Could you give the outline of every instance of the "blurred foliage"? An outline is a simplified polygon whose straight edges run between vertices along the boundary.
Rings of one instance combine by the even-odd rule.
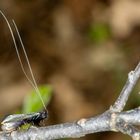
[[[96,23],[92,25],[89,30],[88,35],[90,39],[96,43],[102,43],[110,38],[111,36],[109,28],[109,26],[105,24],[101,23]]]
[[[25,113],[36,112],[41,111],[44,107],[40,98],[38,95],[39,94],[35,92],[37,91],[34,91],[26,97],[23,105],[23,109],[22,112]],[[45,85],[43,86],[39,86],[39,90],[42,98],[46,106],[47,106],[51,99],[52,95],[52,87],[49,85]]]

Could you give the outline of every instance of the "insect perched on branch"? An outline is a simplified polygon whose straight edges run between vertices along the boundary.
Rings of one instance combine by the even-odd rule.
[[[21,126],[25,124],[29,124],[37,126],[40,126],[40,122],[46,118],[48,117],[48,113],[45,111],[40,112],[27,114],[18,114],[10,115],[7,117],[1,122],[2,126],[1,128],[3,128],[1,129],[7,132],[11,132],[16,130],[21,127]]]
[[[29,78],[27,73],[24,68],[23,63],[21,59],[21,57],[19,53],[17,45],[13,31],[10,24],[8,20],[2,11],[0,11],[0,13],[3,17],[7,24],[11,34],[14,45],[18,58],[19,61],[23,72],[27,79],[35,90],[39,97],[45,109],[45,111],[38,112],[27,114],[15,114],[7,116],[1,123],[2,127],[1,127],[3,131],[7,132],[11,132],[18,129],[19,128],[23,125],[25,124],[29,124],[37,126],[39,126],[40,122],[47,118],[48,116],[48,112],[46,108],[45,104],[41,96],[41,94],[39,90],[35,79],[34,76],[29,60],[23,43],[16,24],[13,19],[12,22],[12,23],[15,29],[16,33],[18,37],[24,54],[31,76],[31,79]]]

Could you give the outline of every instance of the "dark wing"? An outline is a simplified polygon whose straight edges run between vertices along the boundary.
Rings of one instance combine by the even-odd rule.
[[[7,123],[10,122],[16,122],[21,121],[27,119],[29,119],[35,116],[39,115],[39,113],[32,113],[28,114],[16,114],[7,116],[2,122],[1,124]]]

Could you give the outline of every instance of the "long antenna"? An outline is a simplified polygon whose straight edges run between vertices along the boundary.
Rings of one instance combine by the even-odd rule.
[[[33,88],[34,87],[36,92],[40,98],[42,102],[45,109],[47,110],[43,100],[41,96],[41,94],[38,88],[34,75],[29,61],[25,48],[22,40],[17,27],[16,22],[15,24],[14,20],[12,20],[14,26],[16,30],[18,36],[23,50],[26,60],[27,64],[29,68],[30,73],[34,84]],[[19,55],[19,51],[16,51],[18,55]],[[20,63],[22,66],[23,68],[23,63]],[[16,50],[18,50],[17,48]]]
[[[31,75],[32,80],[29,78],[24,68],[23,63],[21,59],[21,57],[18,50],[17,43],[16,43],[14,35],[12,29],[8,20],[1,10],[0,11],[0,12],[4,18],[7,24],[11,34],[15,49],[16,49],[16,51],[21,67],[24,74],[29,82],[33,87],[41,100],[42,103],[46,111],[47,111],[47,109],[43,100],[41,96],[41,94],[38,88],[33,72],[28,58],[24,45],[18,30],[16,23],[15,23],[13,19],[12,22],[13,24],[19,39],[21,45],[24,53],[24,55],[26,59],[27,64]]]

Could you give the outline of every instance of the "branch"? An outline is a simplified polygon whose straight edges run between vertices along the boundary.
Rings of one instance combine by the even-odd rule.
[[[125,134],[127,134],[134,138],[136,137],[140,139],[140,132],[132,125],[139,125],[140,123],[140,108],[136,108],[136,109],[130,111],[114,113],[114,112],[107,111],[101,115],[92,118],[86,119],[82,119],[78,121],[71,123],[67,123],[45,127],[41,127],[39,128],[33,127],[26,131],[16,131],[11,133],[10,135],[3,132],[1,132],[0,137],[1,140],[39,140],[37,139],[42,140],[48,139],[46,140],[65,138],[78,138],[86,135],[87,134],[95,133],[99,132],[108,131],[119,131]]]
[[[120,95],[114,104],[110,109],[112,109],[114,111],[119,112],[123,110],[125,106],[129,96],[134,87],[140,76],[140,62],[135,69],[134,71],[129,72],[127,81],[126,82],[126,83],[121,92]]]
[[[1,132],[0,135],[0,139],[3,140],[39,140],[37,139],[42,140],[48,139],[47,140],[53,139],[68,138],[76,138],[84,136],[87,134],[106,131],[119,131],[125,134],[127,134],[131,136],[134,140],[140,140],[140,133],[137,128],[136,129],[134,125],[140,125],[140,108],[137,108],[129,111],[121,112],[123,109],[127,101],[129,96],[137,81],[140,76],[140,62],[135,69],[135,70],[130,72],[128,75],[128,79],[118,98],[114,104],[114,105],[110,107],[111,108],[102,114],[95,117],[90,118],[86,119],[84,118],[79,120],[72,123],[67,123],[37,128],[32,126],[29,130],[25,131],[15,131],[10,134],[6,134],[5,132]]]
[[[76,138],[84,136],[87,134],[92,133],[98,132],[107,131],[109,130],[109,126],[108,122],[110,117],[105,113],[105,114],[91,118],[87,119],[82,119],[78,121],[71,123],[67,123],[56,125],[54,125],[46,127],[35,128],[35,127],[30,128],[28,131],[16,132],[12,132],[11,135],[7,136],[6,134],[2,133],[0,139],[4,138],[6,135],[7,139],[5,140],[9,140],[13,139],[16,140],[18,136],[18,139],[22,140],[22,139],[26,140],[30,139],[43,140],[47,139],[48,140],[52,139],[69,138]]]

